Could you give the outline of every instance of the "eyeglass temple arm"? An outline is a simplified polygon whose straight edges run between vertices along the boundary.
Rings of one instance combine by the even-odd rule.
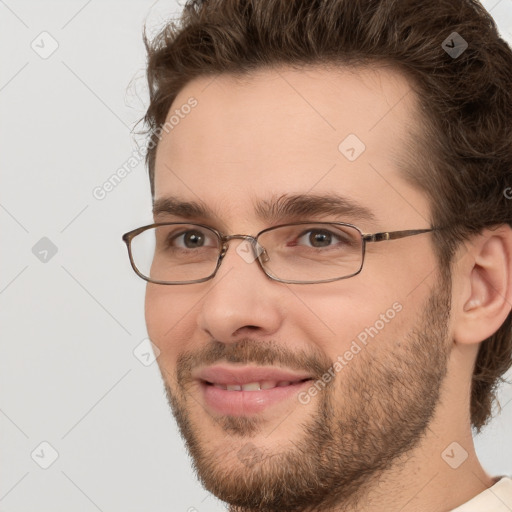
[[[398,239],[428,232],[434,231],[436,229],[422,229],[418,230],[406,230],[389,232],[385,232],[370,234],[363,234],[363,239],[367,242],[378,242],[382,241]]]

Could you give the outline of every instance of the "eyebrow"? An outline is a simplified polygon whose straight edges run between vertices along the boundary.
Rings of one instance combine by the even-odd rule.
[[[328,215],[339,216],[341,221],[354,219],[373,222],[377,219],[371,210],[349,198],[330,193],[332,194],[313,195],[309,194],[283,195],[254,203],[255,213],[259,219],[268,223],[274,223],[287,220],[308,219],[308,217],[316,217]],[[183,201],[175,197],[162,197],[153,202],[153,216],[171,215],[187,219],[219,220],[219,215],[202,202],[190,201]]]
[[[265,200],[261,201],[255,205],[255,211],[259,218],[268,222],[273,222],[278,221],[284,218],[302,218],[307,220],[307,217],[317,217],[323,215],[333,215],[338,216],[343,220],[355,218],[359,220],[371,221],[375,221],[375,216],[370,209],[346,197],[331,193],[332,194],[320,195],[303,194],[295,195],[283,195],[272,200]]]
[[[169,196],[160,198],[154,201],[152,210],[154,218],[155,217],[167,215],[171,215],[188,219],[200,218],[209,219],[218,219],[218,216],[207,206],[203,202],[189,201],[183,201],[178,198]]]

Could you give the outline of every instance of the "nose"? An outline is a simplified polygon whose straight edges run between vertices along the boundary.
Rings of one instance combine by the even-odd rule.
[[[268,278],[259,266],[248,240],[231,240],[219,269],[214,278],[207,282],[209,289],[200,305],[200,311],[198,315],[198,327],[207,333],[211,338],[224,342],[234,342],[244,337],[265,336],[270,336],[280,329],[283,319],[281,294],[284,285]]]

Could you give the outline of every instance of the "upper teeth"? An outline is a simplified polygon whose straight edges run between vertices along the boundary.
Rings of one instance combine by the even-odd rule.
[[[233,391],[252,391],[270,389],[276,387],[287,386],[291,384],[291,381],[262,381],[258,382],[254,382],[240,385],[238,384],[222,384],[214,383],[213,385],[218,388],[221,389]]]

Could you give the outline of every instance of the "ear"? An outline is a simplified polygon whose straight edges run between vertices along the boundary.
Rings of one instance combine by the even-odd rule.
[[[483,341],[496,332],[506,319],[512,309],[512,228],[507,225],[502,225],[494,229],[487,229],[465,244],[467,252],[457,263],[452,272],[454,284],[454,297],[452,313],[453,317],[453,336],[455,343],[464,344],[476,344]]]

